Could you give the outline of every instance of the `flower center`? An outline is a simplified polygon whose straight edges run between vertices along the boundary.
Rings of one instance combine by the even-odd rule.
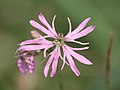
[[[58,36],[53,42],[57,47],[58,45],[58,47],[63,45],[64,43],[63,34],[59,34]]]

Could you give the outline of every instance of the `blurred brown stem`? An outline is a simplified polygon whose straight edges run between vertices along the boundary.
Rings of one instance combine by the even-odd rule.
[[[107,54],[106,67],[106,83],[105,81],[106,85],[106,90],[110,90],[110,62],[112,50],[113,38],[113,32],[111,32],[110,35],[110,40],[108,49]]]

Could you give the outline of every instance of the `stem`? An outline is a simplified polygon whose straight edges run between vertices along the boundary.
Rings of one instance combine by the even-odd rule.
[[[59,86],[60,90],[64,90],[62,80],[62,76],[60,72],[59,75]]]
[[[110,34],[110,40],[108,49],[107,53],[106,66],[106,81],[105,82],[106,86],[106,90],[110,90],[110,62],[112,50],[113,38],[114,38],[113,33],[112,31]]]

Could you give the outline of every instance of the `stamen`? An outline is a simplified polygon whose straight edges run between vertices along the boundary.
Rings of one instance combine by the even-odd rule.
[[[59,47],[60,46],[64,44],[64,40],[62,38],[58,38],[52,42],[54,43],[54,44]]]

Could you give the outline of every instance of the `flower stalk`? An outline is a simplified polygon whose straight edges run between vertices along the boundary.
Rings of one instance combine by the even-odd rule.
[[[111,85],[110,80],[110,61],[112,53],[112,49],[113,41],[114,35],[113,37],[113,32],[111,32],[110,35],[110,40],[108,49],[107,53],[106,66],[106,78],[105,82],[106,86],[106,90],[110,90],[110,83]]]

